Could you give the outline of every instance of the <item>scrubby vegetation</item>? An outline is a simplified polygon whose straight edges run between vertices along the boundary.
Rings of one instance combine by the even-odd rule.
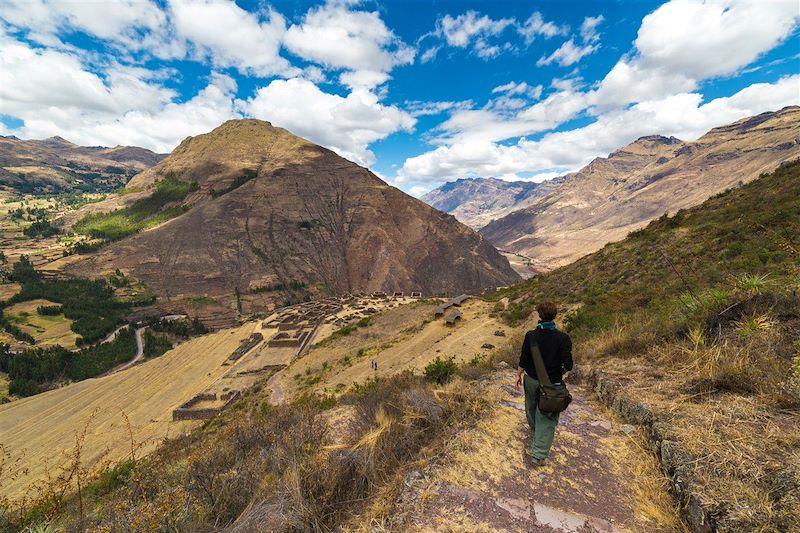
[[[44,348],[31,348],[15,354],[10,353],[7,345],[0,345],[0,371],[7,373],[10,380],[8,393],[19,396],[30,396],[51,388],[59,383],[66,381],[78,381],[97,376],[130,359],[136,354],[136,345],[134,333],[131,328],[125,328],[119,332],[113,341],[86,348],[76,352],[70,351],[60,346]]]
[[[159,357],[172,348],[172,342],[164,335],[156,334],[147,329],[143,334],[144,348],[144,356],[148,358]]]
[[[22,231],[26,236],[33,237],[50,237],[60,233],[60,229],[52,225],[48,219],[42,217],[35,220],[27,227]]]
[[[439,446],[449,441],[457,430],[475,421],[486,406],[478,387],[455,383],[437,392],[422,378],[406,374],[383,380],[373,380],[338,399],[306,396],[288,405],[270,406],[261,392],[250,393],[223,414],[189,435],[171,441],[147,459],[137,459],[137,443],[132,443],[130,458],[92,478],[80,471],[79,461],[71,462],[73,475],[62,480],[71,490],[64,492],[57,483],[22,507],[5,506],[0,514],[0,530],[15,531],[32,523],[45,523],[68,530],[173,531],[219,531],[228,526],[231,531],[330,531],[354,521],[380,520],[401,492],[406,474]],[[333,431],[328,422],[334,418],[346,420],[347,431]],[[83,485],[79,498],[74,492],[75,479]]]
[[[191,192],[198,189],[198,184],[194,182],[185,182],[170,174],[156,183],[153,193],[149,197],[137,200],[133,204],[126,208],[107,213],[88,215],[75,224],[74,231],[109,241],[120,239],[164,222],[185,212],[186,208],[180,205],[169,206],[180,202]]]
[[[800,381],[796,375],[800,313],[800,162],[793,162],[743,187],[722,193],[698,207],[662,217],[628,237],[574,263],[493,295],[500,303],[495,311],[512,325],[528,319],[536,303],[545,299],[558,301],[570,309],[563,320],[575,343],[578,361],[590,364],[622,380],[631,397],[648,404],[662,425],[660,431],[680,445],[687,469],[680,475],[698,491],[708,513],[720,531],[800,531],[800,465],[795,459],[800,440]]]
[[[38,299],[44,299],[60,303],[65,317],[73,320],[71,330],[80,335],[77,342],[80,345],[96,342],[112,331],[122,320],[123,315],[129,309],[129,304],[117,300],[114,296],[113,291],[105,282],[82,279],[43,279],[33,267],[26,257],[22,257],[14,266],[11,276],[14,281],[22,285],[21,291],[2,304],[3,308],[16,303]],[[10,332],[9,324],[6,320],[3,328]]]

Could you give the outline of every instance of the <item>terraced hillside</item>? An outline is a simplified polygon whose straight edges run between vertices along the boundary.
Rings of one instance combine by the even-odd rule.
[[[59,137],[53,137],[42,140],[22,140],[15,137],[0,136],[0,187],[19,193],[43,195],[70,192],[87,192],[110,191],[121,187],[137,173],[154,165],[165,156],[143,148],[127,146],[105,147],[86,147],[77,145]]]

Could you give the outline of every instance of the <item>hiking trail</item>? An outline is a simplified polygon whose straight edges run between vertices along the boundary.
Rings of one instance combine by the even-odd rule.
[[[534,469],[527,457],[531,439],[524,412],[524,397],[513,386],[515,375],[507,366],[502,372],[496,372],[485,386],[492,410],[474,428],[464,431],[451,441],[442,455],[422,472],[412,471],[406,478],[406,487],[399,501],[401,530],[422,532],[509,531],[575,533],[662,532],[680,530],[678,520],[655,460],[646,448],[638,428],[619,423],[612,414],[593,399],[591,390],[575,384],[569,385],[574,401],[561,416],[553,447],[545,466]]]

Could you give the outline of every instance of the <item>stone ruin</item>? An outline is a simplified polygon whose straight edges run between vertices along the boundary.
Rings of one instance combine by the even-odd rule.
[[[273,347],[292,347],[301,348],[309,337],[311,333],[311,330],[305,329],[289,331],[280,331],[273,336],[268,342],[268,346]]]
[[[241,396],[241,392],[236,389],[231,391],[222,393],[218,397],[217,393],[207,392],[203,392],[196,395],[172,411],[173,421],[188,420],[203,420],[211,418],[215,416],[221,412],[235,401]],[[215,402],[223,402],[218,405],[211,407],[203,407],[202,404],[208,404]]]
[[[446,314],[447,310],[453,307],[460,307],[469,297],[468,295],[462,294],[443,303],[437,307],[434,311],[434,318],[442,317]],[[453,320],[458,320],[461,319],[461,312],[457,310],[453,310],[458,316]],[[447,321],[447,319],[444,320],[450,325],[454,325],[454,321],[452,323]]]
[[[449,314],[445,319],[445,324],[449,326],[453,326],[457,323],[455,322],[461,320],[462,316],[460,311],[459,310],[455,310]]]
[[[242,340],[239,346],[228,358],[228,361],[236,361],[242,357],[264,339],[263,335],[257,332],[252,334],[249,338]]]

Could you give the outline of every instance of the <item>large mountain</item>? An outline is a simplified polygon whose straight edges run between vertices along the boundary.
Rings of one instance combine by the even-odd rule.
[[[151,216],[157,221],[175,218],[107,245],[97,253],[69,267],[74,274],[95,275],[117,268],[132,274],[161,296],[194,297],[300,290],[321,293],[342,293],[354,291],[422,291],[428,294],[448,294],[510,284],[519,279],[505,258],[487,241],[451,216],[440,212],[379,180],[373,173],[321,147],[262,121],[249,119],[228,121],[208,134],[187,138],[165,160],[136,176],[127,186],[128,193],[88,208],[95,218],[92,227],[107,230],[109,225],[123,219],[129,221],[157,205],[159,212]],[[114,218],[101,219],[100,211],[121,208]],[[187,193],[175,198],[164,191],[182,189]]]
[[[109,191],[122,186],[135,174],[157,163],[166,156],[143,148],[126,146],[106,147],[87,147],[74,144],[60,137],[53,137],[42,140],[22,140],[12,136],[0,136],[0,185],[17,192],[40,194],[81,191]]]
[[[477,230],[494,220],[524,206],[534,198],[548,193],[560,184],[560,178],[541,183],[521,181],[506,181],[495,178],[467,178],[449,182],[423,195],[421,199],[437,209],[452,214],[460,221]]]
[[[771,171],[783,162],[800,157],[800,107],[793,106],[741,120],[726,126],[715,128],[693,143],[659,136],[644,137],[604,158],[597,158],[578,172],[568,175],[563,184],[550,193],[535,199],[530,205],[488,224],[480,232],[500,249],[534,258],[539,269],[546,270],[569,263],[604,246],[608,242],[619,240],[662,214],[693,206],[720,192],[757,178],[760,174]]]

